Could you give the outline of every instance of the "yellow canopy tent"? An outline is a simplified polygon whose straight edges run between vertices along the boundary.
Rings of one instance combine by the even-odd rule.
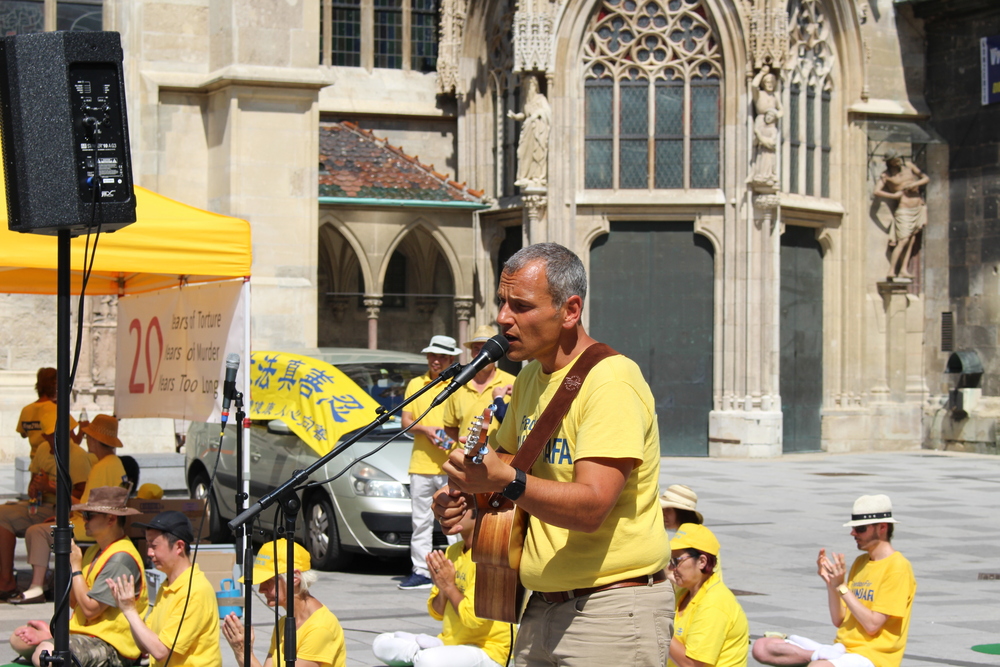
[[[209,212],[189,206],[136,186],[137,222],[113,233],[102,233],[87,290],[88,295],[122,295],[153,291],[177,285],[181,282],[199,282],[249,276],[251,268],[250,224],[243,220]],[[57,237],[8,231],[6,197],[0,199],[0,293],[56,294],[57,290]],[[73,293],[78,294],[81,286],[85,236],[72,239],[71,264]]]

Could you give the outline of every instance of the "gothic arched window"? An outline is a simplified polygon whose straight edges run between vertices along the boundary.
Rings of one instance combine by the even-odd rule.
[[[787,97],[785,101],[787,110],[786,143],[787,154],[786,191],[812,196],[830,197],[831,123],[831,100],[833,88],[830,75],[834,58],[829,42],[829,28],[817,0],[792,0],[789,4],[791,69],[788,73]]]
[[[720,160],[720,92],[722,57],[702,0],[604,0],[592,21],[584,48],[585,142],[585,188],[594,189],[719,188]]]

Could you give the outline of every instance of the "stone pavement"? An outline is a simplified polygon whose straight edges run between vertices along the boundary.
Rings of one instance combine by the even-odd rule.
[[[960,667],[998,665],[996,657],[970,651],[972,645],[1000,642],[1000,532],[997,523],[1000,494],[1000,457],[925,451],[848,454],[799,454],[771,460],[736,460],[681,458],[663,459],[661,484],[687,483],[699,493],[699,508],[721,541],[726,583],[739,592],[754,637],[772,629],[792,632],[828,642],[835,633],[827,618],[825,589],[814,568],[818,548],[845,552],[850,562],[856,554],[846,523],[855,497],[865,493],[888,493],[899,521],[893,543],[914,565],[918,586],[904,666],[953,665]],[[437,626],[426,614],[426,591],[398,591],[395,584],[407,573],[408,562],[359,558],[349,572],[323,573],[313,593],[337,614],[347,634],[349,666],[378,665],[369,647],[378,632],[398,630],[436,634]],[[43,618],[52,613],[52,604],[23,608],[0,604],[0,634],[5,636],[26,618]],[[259,601],[254,609],[257,655],[262,658],[270,639],[272,619]],[[12,467],[0,468],[0,494],[7,490]],[[224,666],[235,667],[235,659],[223,640]],[[19,567],[24,567],[24,553],[19,540]],[[998,575],[997,579],[979,579],[980,573]]]

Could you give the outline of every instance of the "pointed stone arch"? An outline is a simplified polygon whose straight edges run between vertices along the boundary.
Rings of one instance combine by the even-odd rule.
[[[398,230],[396,234],[386,247],[377,274],[379,286],[383,284],[390,260],[395,251],[410,238],[412,232],[423,233],[436,244],[436,248],[441,254],[450,273],[453,290],[457,290],[463,273],[457,252],[450,241],[441,231],[437,225],[421,216],[419,216]]]

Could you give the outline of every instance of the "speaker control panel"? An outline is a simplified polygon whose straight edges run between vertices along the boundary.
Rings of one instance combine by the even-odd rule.
[[[80,198],[86,202],[127,202],[133,194],[128,167],[127,145],[124,135],[124,111],[119,94],[118,70],[114,65],[101,63],[71,63],[69,67],[69,79],[76,161]]]

